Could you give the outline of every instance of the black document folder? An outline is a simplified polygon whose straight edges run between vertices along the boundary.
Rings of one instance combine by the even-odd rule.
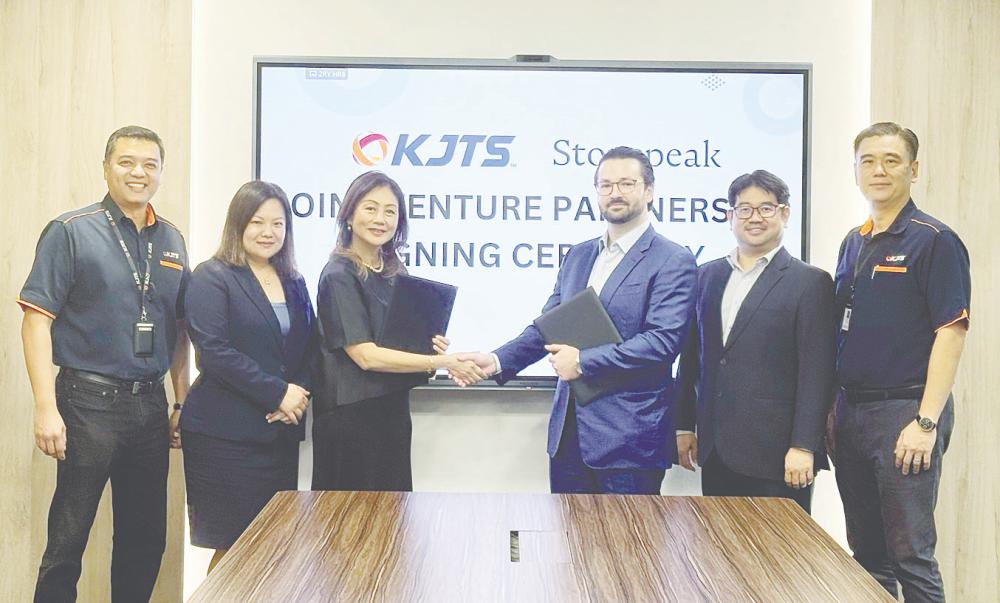
[[[378,341],[378,346],[420,354],[435,354],[431,341],[433,336],[446,333],[458,288],[451,285],[408,275],[399,275],[395,281],[383,328]]]
[[[570,345],[581,350],[601,345],[622,343],[623,340],[593,288],[589,287],[535,319],[534,323],[547,344],[559,344]],[[584,405],[621,387],[620,379],[608,378],[582,377],[568,382],[578,404]]]

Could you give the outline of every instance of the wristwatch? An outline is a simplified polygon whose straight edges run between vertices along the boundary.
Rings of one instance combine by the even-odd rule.
[[[921,417],[918,413],[915,420],[922,431],[926,432],[930,432],[937,428],[937,424],[928,417]]]

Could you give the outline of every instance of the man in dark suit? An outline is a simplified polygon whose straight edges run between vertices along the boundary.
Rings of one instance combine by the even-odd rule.
[[[597,167],[594,183],[608,230],[603,236],[571,247],[560,268],[554,290],[542,311],[548,311],[589,286],[594,288],[624,341],[581,350],[567,345],[546,345],[536,327],[528,326],[520,335],[491,354],[468,355],[501,384],[548,353],[558,379],[549,427],[550,489],[557,493],[611,493],[658,494],[664,473],[673,458],[672,433],[667,393],[673,383],[671,367],[681,348],[693,307],[696,264],[690,252],[656,233],[649,221],[649,206],[653,198],[654,174],[648,158],[639,150],[619,146],[606,153]],[[582,378],[616,379],[620,387],[583,405],[576,403],[567,382]]]
[[[825,419],[832,400],[835,347],[833,282],[829,274],[793,258],[780,244],[790,214],[788,186],[780,179],[763,170],[739,176],[730,186],[728,219],[739,246],[730,255],[699,267],[696,315],[681,358],[678,394],[674,409],[679,463],[693,471],[695,459],[702,467],[702,488],[705,495],[786,497],[794,500],[809,513],[814,472],[828,466],[823,444]]]

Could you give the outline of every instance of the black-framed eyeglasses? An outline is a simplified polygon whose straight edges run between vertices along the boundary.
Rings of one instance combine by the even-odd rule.
[[[755,211],[759,214],[762,219],[767,219],[772,218],[778,213],[779,209],[788,206],[784,204],[777,205],[766,203],[756,207],[745,205],[740,205],[735,207],[731,210],[736,217],[742,220],[747,220],[751,218]]]
[[[615,182],[599,182],[595,184],[595,188],[601,196],[611,195],[616,185],[620,193],[624,195],[633,192],[636,188],[637,184],[642,180],[630,179],[626,179]]]

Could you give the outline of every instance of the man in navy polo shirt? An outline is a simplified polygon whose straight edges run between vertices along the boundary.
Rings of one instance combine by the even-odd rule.
[[[918,174],[916,134],[894,123],[884,122],[867,127],[855,139],[855,178],[871,209],[866,224],[849,232],[840,249],[836,277],[836,299],[840,329],[837,373],[842,390],[834,423],[836,475],[845,511],[848,539],[855,558],[895,597],[899,581],[906,602],[944,601],[943,585],[934,554],[936,539],[934,513],[942,463],[954,423],[952,389],[968,326],[971,290],[968,252],[957,235],[947,226],[916,208],[909,191]]]
[[[152,130],[130,125],[113,133],[107,143],[103,167],[108,193],[101,202],[64,214],[49,223],[39,239],[32,269],[17,301],[24,311],[22,330],[25,359],[34,397],[35,444],[42,452],[58,460],[56,489],[50,506],[47,545],[39,570],[34,601],[47,602],[75,601],[82,556],[105,484],[111,479],[114,531],[111,580],[113,602],[147,601],[154,586],[165,546],[168,450],[180,445],[176,432],[179,403],[168,421],[163,377],[169,369],[178,403],[188,390],[188,339],[184,328],[182,303],[189,270],[184,241],[178,229],[155,213],[149,202],[157,190],[162,169],[163,144]],[[58,376],[53,374],[52,364],[59,366]]]

